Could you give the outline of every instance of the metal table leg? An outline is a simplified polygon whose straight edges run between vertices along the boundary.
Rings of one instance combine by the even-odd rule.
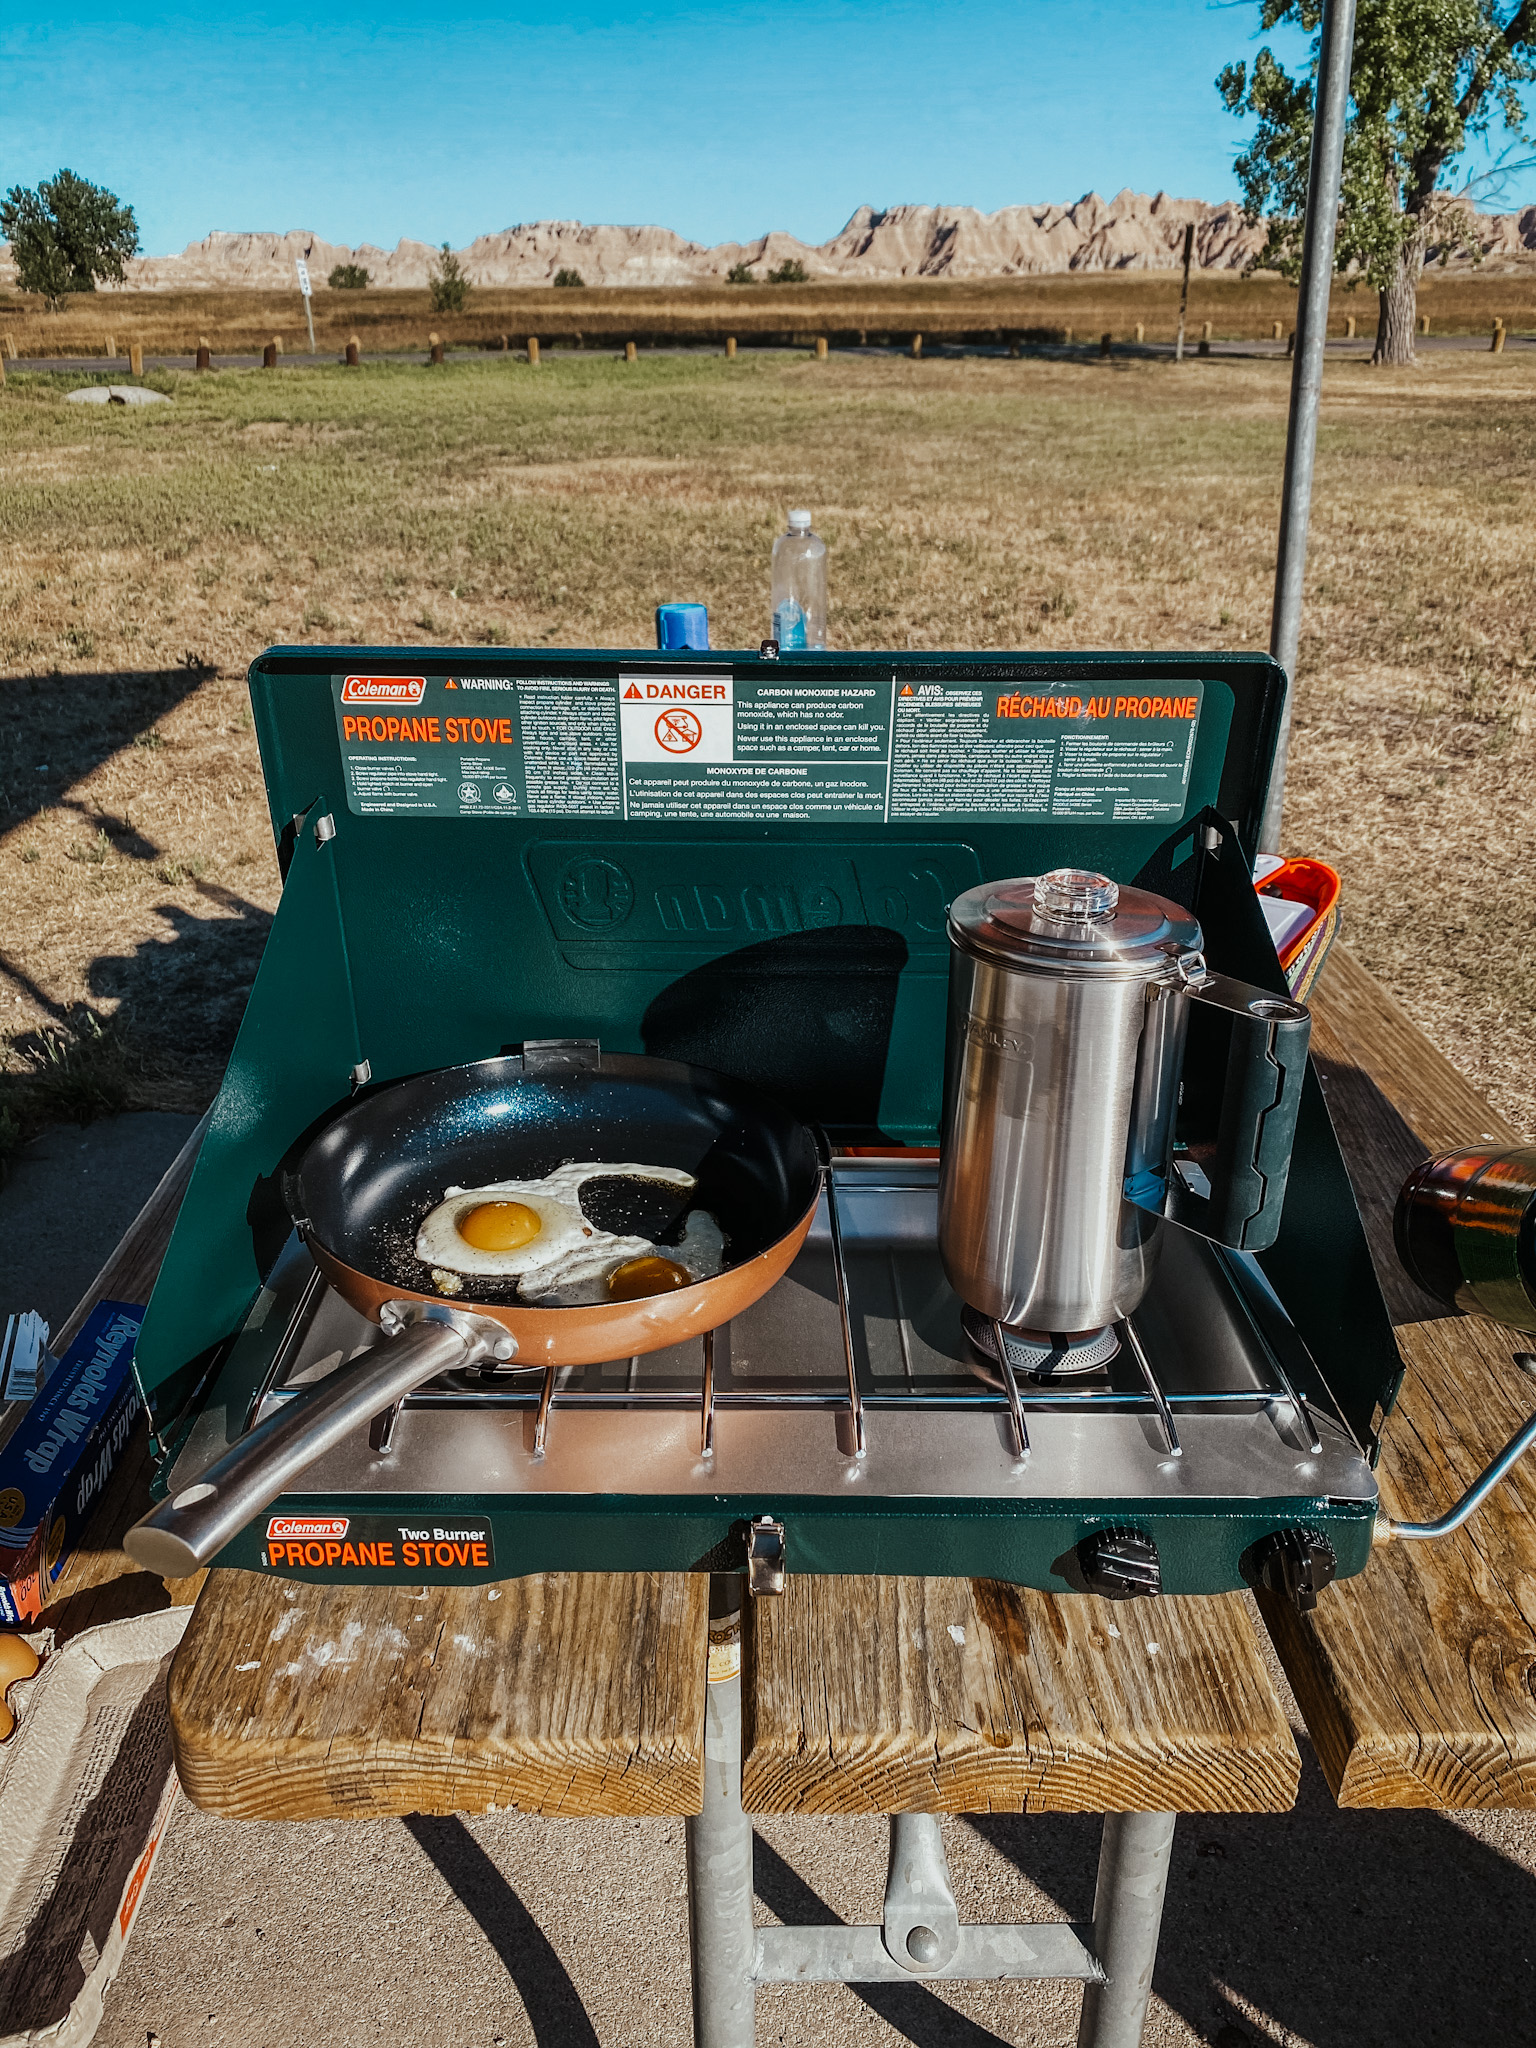
[[[1139,2048],[1157,1951],[1176,1816],[1170,1812],[1105,1815],[1094,1908],[1094,1950],[1104,1970],[1105,1981],[1085,1986],[1077,2048]]]
[[[740,1611],[742,1579],[719,1573],[711,1579],[711,1674],[707,1687],[704,1796],[702,1813],[686,1822],[695,2048],[753,2048],[755,2029],[753,1890],[753,1830],[741,1804],[741,1706]],[[734,1656],[727,1626],[734,1615]]]

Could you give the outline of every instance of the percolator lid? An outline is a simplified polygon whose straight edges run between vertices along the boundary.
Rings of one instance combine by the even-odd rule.
[[[982,884],[960,895],[949,908],[949,930],[955,943],[976,954],[1011,964],[1052,964],[1079,970],[1151,975],[1167,963],[1170,946],[1181,952],[1199,952],[1204,942],[1198,921],[1184,909],[1147,891],[1117,885],[1111,878],[1091,870],[1062,867],[1043,875]]]

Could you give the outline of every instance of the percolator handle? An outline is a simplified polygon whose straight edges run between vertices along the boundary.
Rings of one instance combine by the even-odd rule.
[[[1304,1079],[1311,1024],[1309,1009],[1264,989],[1213,973],[1183,991],[1189,1007],[1173,1165],[1168,1180],[1163,1214],[1186,1229],[1239,1250],[1260,1251],[1272,1245],[1278,1235]]]

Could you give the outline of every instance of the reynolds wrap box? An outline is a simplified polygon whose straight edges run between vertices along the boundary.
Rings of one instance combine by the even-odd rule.
[[[123,1450],[142,1405],[130,1366],[144,1311],[141,1306],[105,1301],[98,1305],[0,1450],[0,1622],[13,1624],[36,1620]]]

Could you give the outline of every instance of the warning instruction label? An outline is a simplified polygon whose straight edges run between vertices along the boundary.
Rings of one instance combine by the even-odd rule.
[[[1015,688],[902,678],[817,677],[788,669],[767,677],[699,667],[672,675],[655,670],[604,677],[334,677],[336,716],[350,807],[357,814],[763,822],[1063,819],[1134,822],[1178,819],[1185,806],[1203,695],[1200,683]]]

